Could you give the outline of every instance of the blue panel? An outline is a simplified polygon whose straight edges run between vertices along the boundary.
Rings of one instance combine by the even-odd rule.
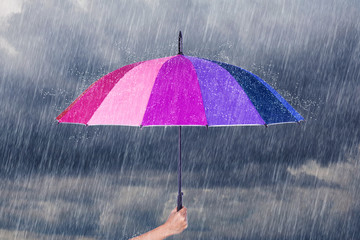
[[[235,66],[229,64],[213,61],[212,61],[227,70],[237,81],[244,90],[261,116],[267,124],[279,123],[284,122],[296,122],[304,119],[282,98],[278,99],[279,94],[267,84],[261,79],[255,75],[245,70]],[[289,105],[292,111],[288,109]],[[276,94],[275,96],[274,91]]]
[[[245,71],[252,75],[269,89],[277,98],[289,111],[295,117],[297,121],[301,121],[305,119],[288,103],[276,90],[275,90],[267,83],[264,80],[257,76],[243,69]]]

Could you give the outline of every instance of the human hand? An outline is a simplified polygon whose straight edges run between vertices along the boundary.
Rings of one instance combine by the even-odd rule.
[[[167,220],[164,224],[165,229],[167,230],[170,235],[173,235],[178,234],[185,230],[187,227],[188,226],[187,221],[187,209],[184,207],[180,210],[177,212],[177,208],[175,207],[171,212]]]

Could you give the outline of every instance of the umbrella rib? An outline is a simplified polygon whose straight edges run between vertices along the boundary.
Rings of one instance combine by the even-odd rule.
[[[199,82],[199,78],[196,70],[193,63],[192,62],[187,56],[183,56],[186,58],[190,61],[192,66],[193,70],[195,73],[197,77],[197,81],[201,96],[201,99],[202,103],[205,116],[206,124],[206,126],[209,126],[207,119],[206,111],[205,107],[205,103],[204,102],[202,90]]]
[[[145,116],[149,105],[150,99],[153,93],[154,87],[156,83],[156,82],[158,79],[158,75],[161,70],[165,65],[166,63],[175,57],[177,57],[175,56],[177,55],[173,56],[164,62],[160,68],[157,74],[156,75],[155,81],[154,82],[151,88],[151,91],[147,100],[147,102],[145,110],[143,115],[142,118],[140,125],[140,127],[141,127],[145,126],[143,125],[144,119]]]

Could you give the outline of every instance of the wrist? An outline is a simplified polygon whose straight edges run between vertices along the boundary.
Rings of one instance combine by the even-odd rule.
[[[159,227],[161,228],[163,233],[164,233],[164,235],[166,238],[170,236],[174,235],[166,223],[163,224]]]

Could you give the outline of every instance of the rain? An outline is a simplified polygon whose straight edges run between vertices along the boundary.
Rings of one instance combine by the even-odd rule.
[[[266,1],[234,0],[188,0],[101,0],[1,0],[0,6],[0,239],[63,239],[80,240],[103,239],[130,239],[157,227],[166,221],[172,209],[176,206],[177,186],[178,127],[87,126],[76,124],[58,124],[55,118],[95,81],[106,74],[128,64],[177,54],[178,31],[183,31],[183,54],[227,63],[244,68],[262,78],[282,95],[306,120],[298,124],[281,124],[272,126],[182,127],[182,178],[183,204],[187,209],[188,228],[183,232],[168,239],[358,239],[360,235],[360,107],[360,6],[358,0],[270,0]]]

